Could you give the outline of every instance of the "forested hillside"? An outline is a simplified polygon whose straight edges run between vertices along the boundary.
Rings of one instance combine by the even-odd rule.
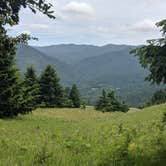
[[[21,68],[22,72],[25,72],[27,67],[33,65],[37,71],[37,73],[39,73],[49,64],[56,68],[57,71],[60,76],[63,83],[67,85],[72,83],[74,78],[75,80],[75,72],[72,67],[65,63],[61,61],[54,57],[54,58],[48,56],[34,48],[30,46],[26,45],[18,45],[17,50],[17,55],[16,59],[17,61],[17,65]]]
[[[34,47],[22,45],[18,45],[17,58],[17,64],[21,67],[22,71],[25,71],[27,65],[33,65],[39,73],[47,64],[53,65],[56,69],[58,73],[61,78],[64,85],[70,85],[74,83],[78,84],[83,96],[92,104],[95,102],[103,87],[107,89],[113,89],[117,91],[117,95],[122,99],[132,106],[139,106],[145,102],[159,87],[150,85],[150,83],[145,82],[144,79],[147,73],[139,64],[137,58],[129,54],[130,50],[134,49],[137,46],[119,45],[112,45],[112,44],[103,46],[79,45],[70,44],[68,45],[59,45],[43,47]]]

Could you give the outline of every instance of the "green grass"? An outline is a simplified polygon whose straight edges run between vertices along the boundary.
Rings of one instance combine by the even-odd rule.
[[[87,111],[76,109],[39,109],[28,115],[18,117],[18,118],[10,120],[0,120],[0,166],[36,166],[40,165],[49,166],[124,166],[166,166],[166,116],[164,119],[164,114],[166,111],[166,105],[160,105],[158,106],[150,107],[143,110],[138,110],[132,109],[127,113],[103,113],[94,111],[92,107],[88,107]]]

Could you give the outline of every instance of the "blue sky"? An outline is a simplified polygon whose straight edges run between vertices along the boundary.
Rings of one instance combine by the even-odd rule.
[[[166,0],[46,0],[54,5],[55,15],[57,18],[54,20],[50,20],[45,16],[40,13],[33,14],[27,9],[20,12],[21,19],[19,25],[14,27],[10,28],[10,34],[15,35],[24,32],[28,33],[34,36],[39,38],[39,41],[31,41],[30,44],[33,45],[50,45],[66,43],[84,44],[103,45],[111,43],[118,44],[132,44],[130,45],[144,44],[147,39],[155,38],[160,36],[159,29],[156,28],[155,23],[165,18],[166,18]]]

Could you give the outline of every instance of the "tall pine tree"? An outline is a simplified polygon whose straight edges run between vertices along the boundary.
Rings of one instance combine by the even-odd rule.
[[[19,112],[20,114],[21,92],[20,85],[21,83],[20,76],[18,71],[14,65],[15,59],[15,46],[12,39],[10,39],[6,34],[6,32],[1,26],[0,31],[0,118],[7,117],[11,117],[16,116]]]
[[[37,9],[46,15],[51,18],[56,18],[52,15],[53,11],[51,11],[51,9],[52,5],[49,3],[45,3],[45,1],[30,0],[1,0],[0,3],[0,118],[10,117],[14,117],[20,113],[25,113],[31,111],[31,109],[26,106],[26,101],[24,97],[24,93],[22,83],[21,77],[19,72],[15,66],[16,45],[21,42],[26,42],[26,41],[31,38],[29,36],[24,34],[14,38],[13,37],[9,37],[7,34],[6,28],[9,26],[13,26],[18,24],[19,22],[19,12],[23,6],[24,8],[29,7],[32,11],[35,14]]]
[[[24,87],[24,97],[26,101],[27,107],[32,108],[30,109],[35,109],[37,106],[39,98],[39,85],[37,76],[33,67],[31,66],[29,67],[28,67],[26,72],[25,74],[25,78],[23,83]]]
[[[108,103],[107,95],[105,90],[103,90],[102,93],[102,95],[101,95],[96,103],[96,109],[98,110],[102,110],[103,112],[106,107],[107,107]]]
[[[48,65],[41,75],[40,80],[40,102],[46,107],[63,107],[63,89],[61,85],[60,84],[60,80],[54,68],[50,65]]]
[[[74,84],[71,89],[70,93],[69,98],[72,102],[72,107],[75,108],[80,108],[81,104],[80,93],[76,85]]]

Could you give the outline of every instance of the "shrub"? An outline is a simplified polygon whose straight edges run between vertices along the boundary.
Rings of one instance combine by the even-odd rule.
[[[124,102],[120,102],[115,96],[115,95],[114,91],[112,91],[108,93],[107,94],[105,90],[103,90],[102,95],[99,99],[96,104],[96,110],[99,110],[105,112],[116,112],[114,111],[126,112],[130,109],[128,107]]]

